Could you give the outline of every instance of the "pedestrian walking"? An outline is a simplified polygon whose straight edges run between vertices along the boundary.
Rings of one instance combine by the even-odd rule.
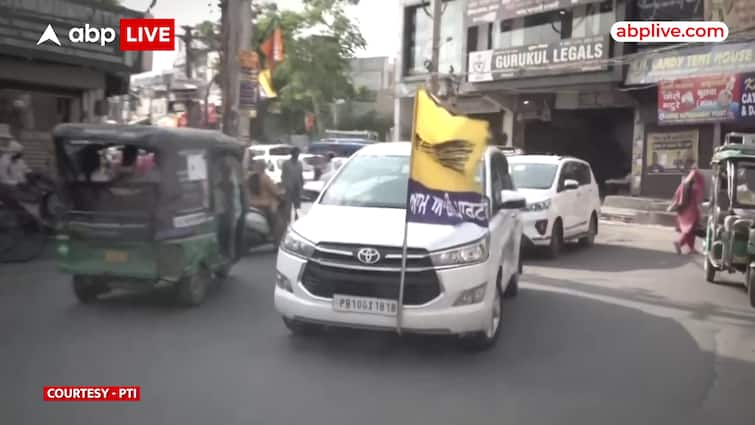
[[[692,254],[696,253],[695,246],[695,231],[701,216],[699,208],[704,198],[704,189],[705,185],[703,176],[698,170],[693,169],[682,181],[676,190],[671,205],[668,210],[677,213],[677,231],[681,233],[680,238],[672,243],[678,255],[682,253],[682,247],[687,246],[689,249],[688,254]]]
[[[291,152],[291,156],[289,160],[285,161],[282,167],[281,181],[285,191],[284,216],[287,222],[291,220],[292,212],[294,216],[294,220],[298,219],[298,211],[301,206],[301,196],[304,184],[303,171],[303,167],[299,160],[300,151],[298,147],[294,147]]]

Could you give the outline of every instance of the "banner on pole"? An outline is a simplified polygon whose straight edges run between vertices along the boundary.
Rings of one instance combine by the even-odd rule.
[[[464,222],[472,222],[485,227],[488,222],[489,207],[477,177],[480,169],[480,161],[486,148],[490,125],[486,121],[472,119],[465,116],[455,116],[439,104],[424,90],[418,90],[415,101],[415,110],[408,192],[407,221],[435,224],[455,225]]]

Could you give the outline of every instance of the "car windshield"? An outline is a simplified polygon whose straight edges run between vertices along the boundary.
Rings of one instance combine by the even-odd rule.
[[[362,155],[354,158],[342,167],[342,169],[323,196],[320,203],[328,205],[353,206],[379,208],[405,208],[407,199],[407,193],[409,166],[409,157],[402,155],[388,155],[384,156],[368,155]],[[483,184],[483,167],[481,161],[476,180],[479,184]]]
[[[755,163],[751,162],[737,163],[736,186],[736,200],[738,204],[747,207],[755,207]]]
[[[520,189],[547,189],[552,186],[557,170],[557,165],[553,164],[530,163],[516,162],[510,162],[510,173],[515,186]]]

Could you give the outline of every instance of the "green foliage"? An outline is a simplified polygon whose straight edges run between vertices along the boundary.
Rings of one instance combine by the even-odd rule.
[[[372,110],[364,114],[356,116],[351,114],[347,114],[339,119],[338,130],[344,130],[348,131],[353,130],[366,130],[378,132],[381,139],[384,139],[393,125],[392,117],[388,117],[380,114],[374,110]]]
[[[353,2],[346,0],[306,0],[304,4],[304,10],[300,12],[268,10],[258,23],[255,44],[259,45],[267,38],[277,24],[282,30],[284,35],[284,61],[276,67],[272,82],[278,91],[283,112],[315,111],[316,116],[323,106],[339,98],[350,97],[354,92],[349,75],[350,65],[349,61],[359,49],[365,48],[366,43],[358,28],[346,15],[344,7]],[[318,123],[322,121],[319,116],[315,118]]]
[[[345,6],[359,3],[354,0],[303,0],[304,7],[302,11],[277,10],[271,2],[258,7],[252,44],[258,49],[277,26],[282,30],[284,49],[284,61],[276,65],[273,75],[273,85],[277,92],[284,121],[291,123],[291,131],[299,121],[304,111],[314,112],[318,125],[326,119],[319,114],[326,104],[340,98],[351,98],[356,93],[349,78],[350,60],[357,51],[365,47],[366,43],[358,28],[345,14]],[[202,40],[209,50],[221,51],[222,44],[220,27],[217,23],[206,21],[196,26],[196,38]],[[264,64],[264,55],[260,56]]]

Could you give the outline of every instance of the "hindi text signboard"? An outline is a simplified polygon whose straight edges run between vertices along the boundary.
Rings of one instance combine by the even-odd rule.
[[[737,75],[723,74],[714,76],[707,76],[660,82],[658,92],[658,122],[664,124],[679,123],[731,121],[736,119],[739,111],[739,86]]]
[[[691,130],[689,131],[667,132],[647,132],[646,164],[646,174],[685,174],[694,167],[697,166],[698,158],[699,130]]]

